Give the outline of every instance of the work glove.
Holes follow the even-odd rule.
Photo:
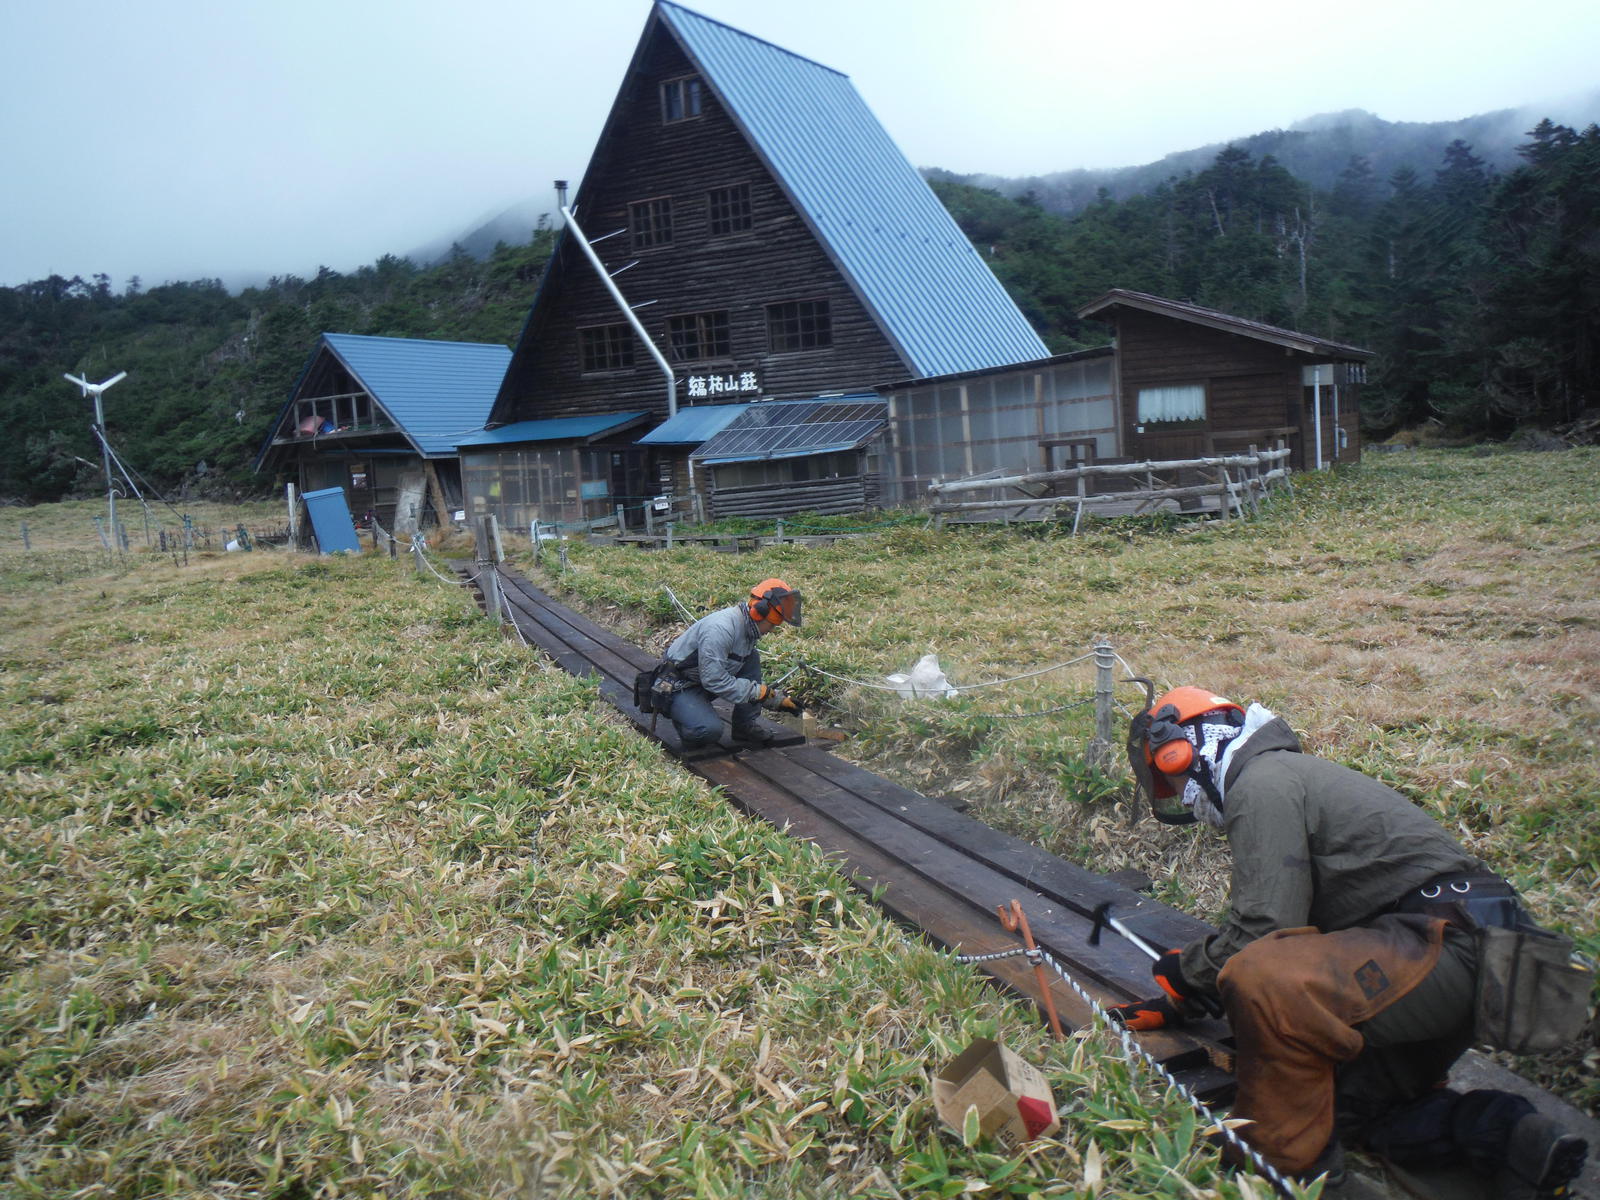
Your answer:
[[[794,700],[781,691],[762,684],[757,696],[757,700],[763,708],[773,711],[780,711],[797,715],[801,710]]]
[[[1187,1022],[1187,1016],[1181,1007],[1165,995],[1151,999],[1138,1001],[1106,1008],[1107,1017],[1113,1022],[1135,1031],[1147,1031],[1181,1027]]]
[[[1171,949],[1163,953],[1152,965],[1152,974],[1156,982],[1178,1010],[1188,1017],[1209,1016],[1220,1017],[1223,1011],[1221,1005],[1215,998],[1189,983],[1181,970],[1181,950]]]

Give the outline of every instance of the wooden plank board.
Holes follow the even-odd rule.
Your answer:
[[[1089,870],[1067,862],[930,799],[829,754],[820,747],[808,747],[784,752],[788,758],[844,787],[882,809],[1061,904],[1088,916],[1100,903],[1111,902],[1115,916],[1159,946],[1181,946],[1212,931],[1206,923],[1161,904]]]

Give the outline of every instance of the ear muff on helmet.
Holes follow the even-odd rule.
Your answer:
[[[1155,769],[1165,775],[1181,775],[1188,771],[1194,760],[1194,747],[1180,722],[1177,706],[1167,704],[1157,711],[1151,722],[1147,741],[1150,759]]]

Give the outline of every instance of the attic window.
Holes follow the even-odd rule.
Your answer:
[[[832,338],[830,305],[827,299],[776,304],[766,307],[769,345],[772,352],[798,351],[831,346]]]
[[[729,357],[731,350],[728,311],[721,310],[670,317],[668,324],[670,353],[673,361],[688,362]]]
[[[632,245],[636,249],[672,243],[673,237],[672,204],[670,197],[663,197],[630,204],[630,225],[632,236]]]
[[[1140,424],[1165,422],[1202,421],[1206,419],[1205,385],[1179,385],[1158,387],[1140,388],[1138,394],[1138,420]]]
[[[742,183],[730,187],[711,190],[708,195],[709,232],[713,237],[739,232],[749,231],[752,227],[752,216],[750,184]]]
[[[702,83],[697,75],[665,81],[661,86],[661,95],[663,122],[668,124],[699,117],[702,112]]]
[[[628,369],[634,367],[634,339],[632,331],[625,323],[580,329],[582,360],[582,369],[585,373]]]

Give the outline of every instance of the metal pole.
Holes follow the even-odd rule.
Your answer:
[[[113,543],[116,536],[115,486],[112,473],[111,456],[109,445],[105,435],[101,391],[95,391],[94,396],[96,434],[102,448],[102,454],[108,494],[108,528],[112,531]],[[85,370],[84,378],[88,377]]]
[[[566,223],[574,233],[578,244],[596,271],[601,281],[644,346],[658,365],[666,379],[667,409],[669,418],[676,415],[676,380],[670,365],[650,337],[607,271],[569,208],[563,203],[560,210]]]

